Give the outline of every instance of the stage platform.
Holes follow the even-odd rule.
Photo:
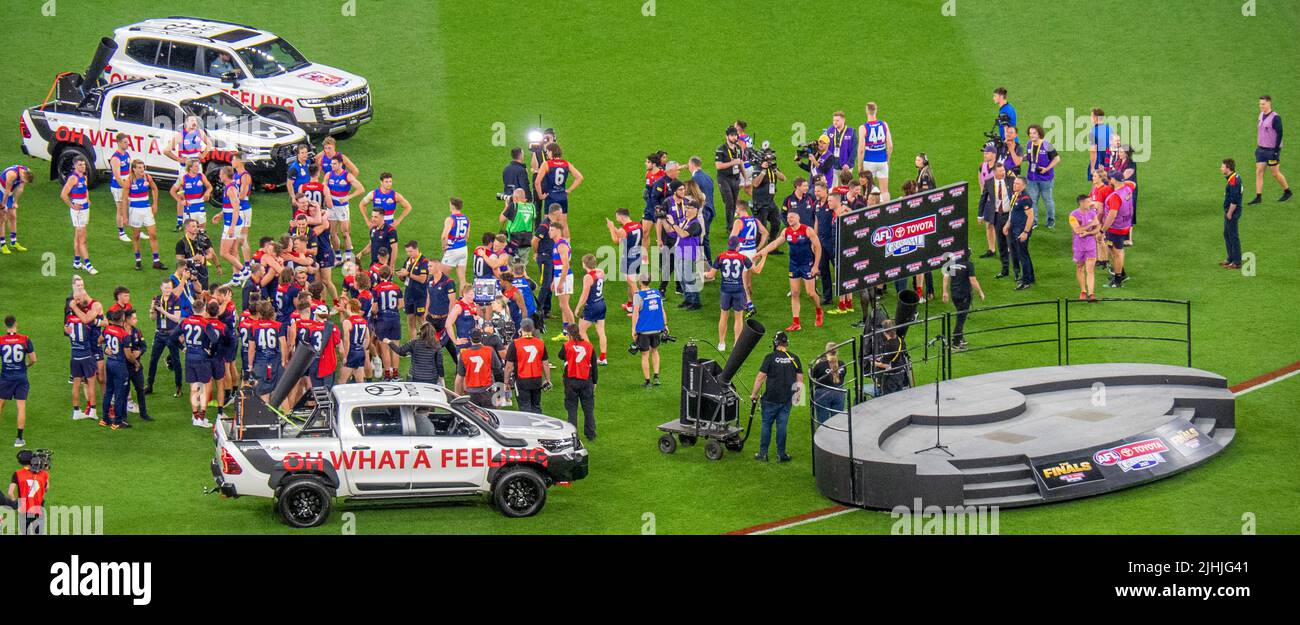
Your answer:
[[[1095,364],[1013,370],[954,379],[940,383],[940,440],[953,455],[937,450],[916,452],[935,444],[935,386],[929,384],[867,401],[831,418],[814,434],[814,456],[817,487],[826,497],[843,503],[872,508],[913,507],[918,498],[924,506],[989,505],[1024,506],[1101,494],[1166,477],[1201,464],[1225,448],[1235,435],[1234,398],[1223,376],[1192,368],[1146,364]],[[850,461],[849,418],[852,422],[852,457]]]

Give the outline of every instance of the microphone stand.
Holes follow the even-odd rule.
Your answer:
[[[948,446],[941,444],[940,433],[941,429],[940,406],[940,383],[941,377],[940,373],[945,351],[940,351],[940,357],[936,359],[935,390],[935,433],[936,437],[934,445],[914,452],[914,454],[920,454],[927,451],[938,450],[946,454],[950,457],[954,457]],[[947,345],[947,338],[941,333],[935,336],[929,343],[932,344],[938,342],[943,344],[946,349]]]

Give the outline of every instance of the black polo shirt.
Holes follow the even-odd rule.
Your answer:
[[[793,386],[802,372],[802,365],[798,356],[792,353],[777,350],[770,353],[763,360],[759,370],[767,376],[762,400],[771,403],[789,403],[793,396]]]
[[[974,264],[968,256],[952,261],[948,268],[950,279],[950,293],[953,300],[960,301],[969,301],[972,295],[970,280],[975,274]]]
[[[742,157],[744,150],[743,145],[739,145],[734,148],[725,142],[719,146],[715,152],[715,163],[728,162]],[[733,167],[717,170],[717,176],[719,180],[723,179],[734,182],[739,180],[743,165],[738,165]]]

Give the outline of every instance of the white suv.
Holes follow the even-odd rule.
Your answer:
[[[109,82],[141,77],[160,77],[197,82],[221,88],[260,115],[296,125],[312,136],[335,135],[349,136],[372,117],[370,91],[366,79],[338,69],[310,62],[290,43],[272,33],[239,24],[190,17],[171,17],[148,20],[116,29],[113,37],[118,46],[104,70]]]

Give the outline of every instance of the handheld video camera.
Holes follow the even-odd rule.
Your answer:
[[[770,146],[770,142],[764,141],[760,149],[752,149],[747,153],[748,161],[752,167],[756,169],[777,168],[777,153]]]
[[[981,149],[987,146],[991,145],[997,148],[999,152],[999,160],[1004,156],[1004,141],[1003,134],[1004,128],[1010,124],[1010,118],[1008,114],[1001,113],[996,117],[991,129],[983,134],[986,140]]]
[[[796,159],[801,161],[809,158],[816,153],[818,145],[816,141],[798,145],[796,151]]]
[[[51,465],[52,450],[48,449],[38,449],[31,452],[32,454],[30,465],[33,471],[46,471],[50,469]]]

